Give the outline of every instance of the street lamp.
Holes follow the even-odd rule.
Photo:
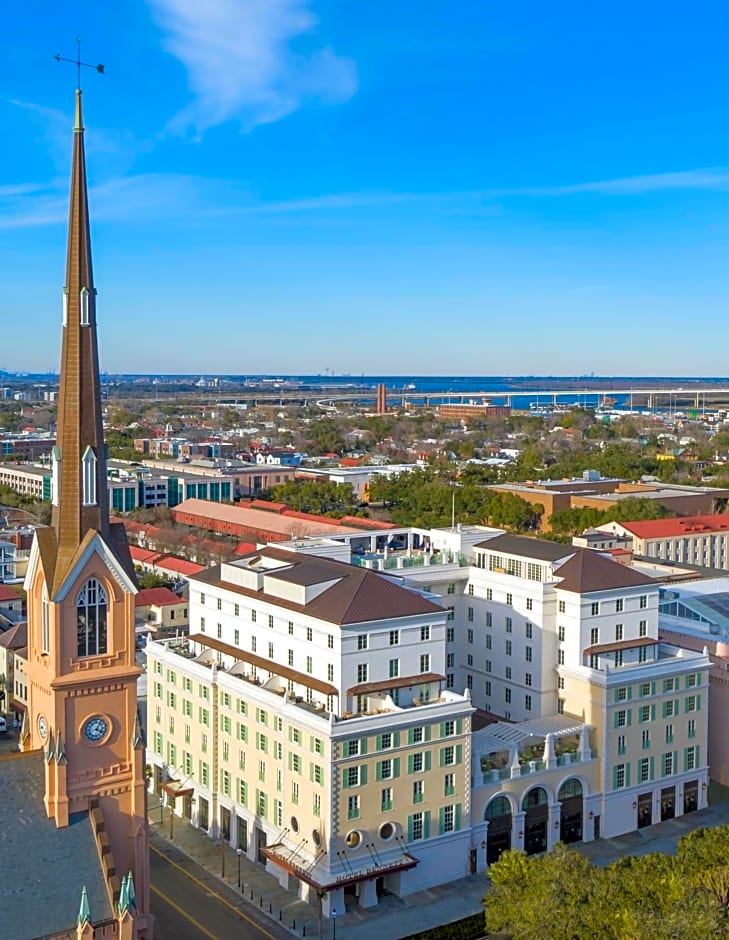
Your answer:
[[[162,825],[163,821],[164,801],[162,796],[160,794],[159,798],[160,818],[160,825]]]
[[[332,908],[331,912],[331,916],[333,925],[333,940],[336,940],[336,919],[337,913],[336,909]]]
[[[244,851],[240,847],[236,849],[237,860],[238,866],[238,888],[241,889],[241,857]]]

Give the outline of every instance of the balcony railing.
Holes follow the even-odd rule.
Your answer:
[[[484,785],[496,783],[512,778],[512,768],[508,766],[486,770],[482,774],[482,781]],[[519,767],[519,776],[526,776],[547,771],[546,761],[539,759],[523,761]],[[584,762],[579,751],[561,753],[556,758],[552,769],[560,768]],[[592,748],[587,760],[597,759],[597,749]]]

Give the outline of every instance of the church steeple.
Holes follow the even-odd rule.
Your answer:
[[[83,538],[92,529],[108,540],[109,528],[105,449],[104,450],[96,318],[96,292],[93,279],[81,92],[77,89],[75,115],[65,287],[63,291],[63,317],[60,392],[58,406],[57,444],[53,451],[52,526],[55,530],[58,549],[54,588],[59,585]]]

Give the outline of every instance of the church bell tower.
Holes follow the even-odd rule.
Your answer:
[[[58,828],[66,827],[75,813],[91,813],[113,860],[107,867],[110,896],[118,906],[123,881],[131,871],[139,910],[136,937],[151,937],[144,745],[137,715],[137,680],[142,670],[135,663],[134,599],[137,588],[123,524],[110,522],[109,515],[97,340],[96,293],[93,279],[81,95],[76,91],[66,273],[62,297],[62,344],[56,445],[52,453],[52,525],[37,529],[25,582],[28,599],[28,710],[23,732],[23,748],[43,750],[45,767],[45,809]]]

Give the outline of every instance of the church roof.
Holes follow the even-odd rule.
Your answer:
[[[0,757],[0,774],[3,796],[3,819],[0,828],[0,881],[3,897],[0,934],[14,940],[29,940],[72,929],[75,936],[79,899],[85,884],[92,921],[96,922],[113,917],[113,915],[88,813],[71,815],[69,827],[58,829],[54,820],[47,818],[44,806],[44,774],[43,757],[38,751]]]

